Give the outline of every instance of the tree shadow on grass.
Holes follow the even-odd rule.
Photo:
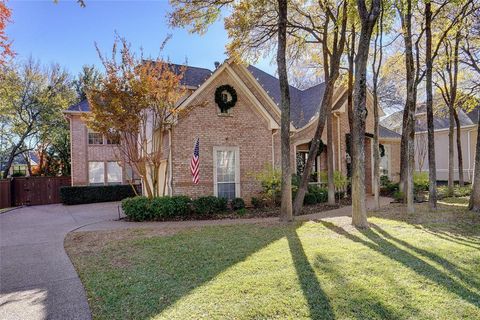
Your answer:
[[[471,283],[476,287],[480,288],[480,283],[474,280],[471,276],[467,275],[460,271],[460,267],[453,264],[449,261],[436,254],[431,252],[414,246],[406,242],[391,235],[377,225],[371,224],[372,229],[373,229],[380,235],[387,240],[395,242],[433,261],[442,266],[458,278],[465,283]]]
[[[328,222],[319,221],[326,227],[334,232],[380,253],[391,259],[400,263],[427,279],[433,282],[475,306],[480,308],[480,295],[466,287],[440,270],[439,270],[421,259],[400,248],[391,242],[384,238],[374,230],[369,229],[359,231],[371,241],[367,241],[355,235],[348,232],[344,229]]]
[[[182,232],[171,237],[162,237],[146,238],[114,245],[103,249],[103,253],[95,256],[93,261],[83,271],[80,267],[79,272],[88,294],[91,308],[95,318],[126,319],[147,319],[157,316],[161,316],[164,311],[203,285],[208,283],[227,270],[278,240],[284,238],[286,232],[293,232],[297,226],[285,229],[285,226],[245,226],[211,227],[202,228],[201,232],[195,231]],[[297,260],[302,257],[296,254]],[[241,281],[239,278],[230,281]],[[304,273],[310,275],[309,270]],[[306,285],[305,278],[302,283]],[[326,306],[326,310],[331,310]]]
[[[319,282],[314,270],[309,261],[306,255],[298,235],[294,229],[289,229],[287,235],[288,243],[296,272],[304,295],[308,302],[310,313],[312,319],[334,319],[335,316],[328,297],[322,288]]]
[[[327,259],[320,255],[316,255],[314,266],[320,272],[325,274],[329,277],[336,283],[335,290],[345,292],[345,298],[336,300],[336,307],[342,310],[352,310],[353,316],[357,319],[399,319],[406,314],[412,315],[419,314],[419,310],[406,302],[402,302],[402,306],[401,310],[396,310],[382,302],[380,296],[376,294],[376,288],[372,287],[362,287],[355,284],[342,274],[342,264],[334,263],[335,257],[331,260]],[[392,285],[388,290],[395,290],[398,295],[405,294],[402,289],[398,287],[398,284]]]
[[[443,240],[456,243],[457,244],[475,249],[480,250],[480,241],[476,242],[477,241],[471,241],[462,237],[455,236],[445,232],[441,232],[437,231],[436,232],[419,225],[416,225],[415,228],[432,235]]]

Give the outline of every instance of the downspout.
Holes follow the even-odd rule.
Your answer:
[[[169,128],[169,149],[168,164],[169,168],[168,181],[169,195],[172,196],[173,196],[172,180],[173,171],[172,166],[172,130],[173,129]]]
[[[337,120],[337,149],[338,167],[338,171],[342,172],[341,163],[341,158],[342,160],[341,153],[341,137],[340,122],[340,118],[338,114],[339,113],[334,113],[335,117]]]
[[[472,182],[471,167],[471,140],[470,138],[471,134],[471,130],[469,130],[468,133],[467,137],[468,139],[468,174],[470,181],[471,182]]]
[[[271,138],[272,140],[272,146],[271,144],[272,152],[272,167],[274,170],[275,166],[275,156],[274,139],[274,135],[278,133],[278,130],[273,129],[272,132]]]

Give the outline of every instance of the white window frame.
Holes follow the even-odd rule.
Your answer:
[[[385,153],[384,157],[387,157],[388,155],[388,166],[387,171],[388,169],[388,173],[387,175],[390,180],[392,176],[391,169],[391,163],[392,159],[391,154],[391,146],[392,145],[383,143],[383,145],[385,149]],[[380,176],[384,175],[381,172]]]
[[[104,145],[106,144],[105,137],[101,133],[94,131],[90,129],[88,129],[87,134],[87,145],[95,146]],[[90,134],[97,134],[101,135],[102,139],[102,143],[101,144],[97,143],[90,143]]]
[[[123,169],[121,165],[120,165],[118,161],[106,161],[105,165],[106,169],[105,172],[105,176],[106,184],[109,185],[115,185],[122,184],[123,180]],[[112,163],[116,163],[118,166],[120,170],[120,181],[109,181],[109,164]]]
[[[105,184],[106,174],[106,166],[104,161],[88,161],[88,184],[91,185],[95,186],[96,185],[103,185]],[[91,182],[90,177],[91,179],[90,164],[92,163],[99,163],[102,165],[103,169],[103,181],[101,182]]]
[[[218,192],[217,169],[217,151],[234,151],[235,155],[235,197],[241,197],[240,174],[240,162],[239,147],[231,147],[213,146],[213,175],[214,191],[214,195],[218,197]]]

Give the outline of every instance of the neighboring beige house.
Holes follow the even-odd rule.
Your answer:
[[[465,181],[471,182],[473,177],[475,158],[478,120],[479,111],[478,108],[467,114],[462,110],[458,110],[458,115],[461,126],[461,141],[464,177]],[[448,150],[449,118],[448,113],[444,111],[437,111],[434,118],[435,138],[435,149],[437,176],[437,181],[448,181],[448,166],[449,162],[448,155]],[[415,152],[416,170],[425,172],[429,169],[428,158],[428,147],[425,105],[420,105],[417,110],[416,115]],[[398,133],[401,133],[402,119],[402,110],[390,115],[381,121],[382,125],[387,126]],[[458,163],[456,133],[456,126],[455,124],[454,137],[454,180],[458,180]]]
[[[189,96],[179,104],[179,109],[194,105],[204,105],[191,108],[185,116],[179,119],[173,128],[165,132],[164,164],[161,169],[163,193],[170,195],[187,195],[193,197],[212,195],[229,198],[241,197],[248,201],[262,190],[260,184],[253,175],[270,164],[278,168],[280,164],[280,96],[278,79],[252,66],[247,67],[227,60],[213,71],[188,66],[182,82],[189,90]],[[81,117],[89,110],[89,104],[85,101],[69,108],[65,113],[70,121],[72,158],[72,185],[124,183],[132,176],[131,171],[120,165],[114,151],[116,146],[97,133],[89,131]],[[297,159],[304,158],[318,118],[318,111],[324,88],[323,83],[305,90],[291,87],[292,146],[291,151],[292,167],[297,169]],[[346,108],[347,98],[346,90],[340,87],[335,91],[333,112],[334,142],[329,147],[334,148],[335,168],[346,175],[349,159],[347,152],[347,137],[349,130]],[[399,151],[400,135],[381,126],[380,131],[380,143],[385,146],[385,156],[382,160],[382,172],[393,180],[398,179],[399,167]],[[367,102],[368,107],[366,145],[367,192],[371,192],[372,172],[372,149],[373,115],[371,96]],[[215,101],[215,91],[224,84],[233,87],[238,99],[235,105],[226,112],[222,112]],[[200,184],[193,184],[190,167],[194,144],[198,137],[200,141]],[[326,170],[326,151],[316,159],[315,171]],[[321,140],[326,144],[326,131]]]

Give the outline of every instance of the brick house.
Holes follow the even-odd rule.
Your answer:
[[[164,133],[166,144],[163,155],[164,160],[161,171],[163,193],[171,195],[187,195],[193,197],[208,195],[222,196],[227,198],[242,197],[248,201],[262,189],[253,174],[270,165],[280,168],[280,96],[278,79],[252,66],[247,67],[227,60],[213,71],[187,66],[182,82],[189,90],[188,96],[179,104],[178,109],[194,105],[173,127]],[[99,134],[88,130],[81,116],[89,111],[88,102],[84,101],[70,107],[65,113],[71,123],[72,185],[123,183],[136,178],[131,170],[119,164],[114,145]],[[291,86],[292,146],[291,150],[292,166],[295,173],[300,161],[304,159],[318,119],[318,111],[325,85],[320,84],[304,91]],[[347,139],[349,131],[348,118],[346,110],[347,96],[346,90],[341,87],[335,91],[333,114],[334,142],[330,147],[334,148],[334,168],[346,175],[348,166]],[[380,142],[385,148],[385,155],[382,159],[382,174],[387,175],[393,180],[397,179],[399,168],[399,153],[400,135],[380,126]],[[367,102],[369,110],[367,118],[366,151],[367,192],[371,193],[372,172],[371,168],[372,158],[371,140],[373,129],[373,119],[372,100],[370,96]],[[215,101],[215,92],[221,85],[229,85],[234,89],[237,101],[233,107],[223,113]],[[190,167],[194,144],[198,137],[200,142],[200,184],[193,184]],[[315,171],[326,170],[326,151],[316,159]],[[321,140],[326,143],[326,131]]]

